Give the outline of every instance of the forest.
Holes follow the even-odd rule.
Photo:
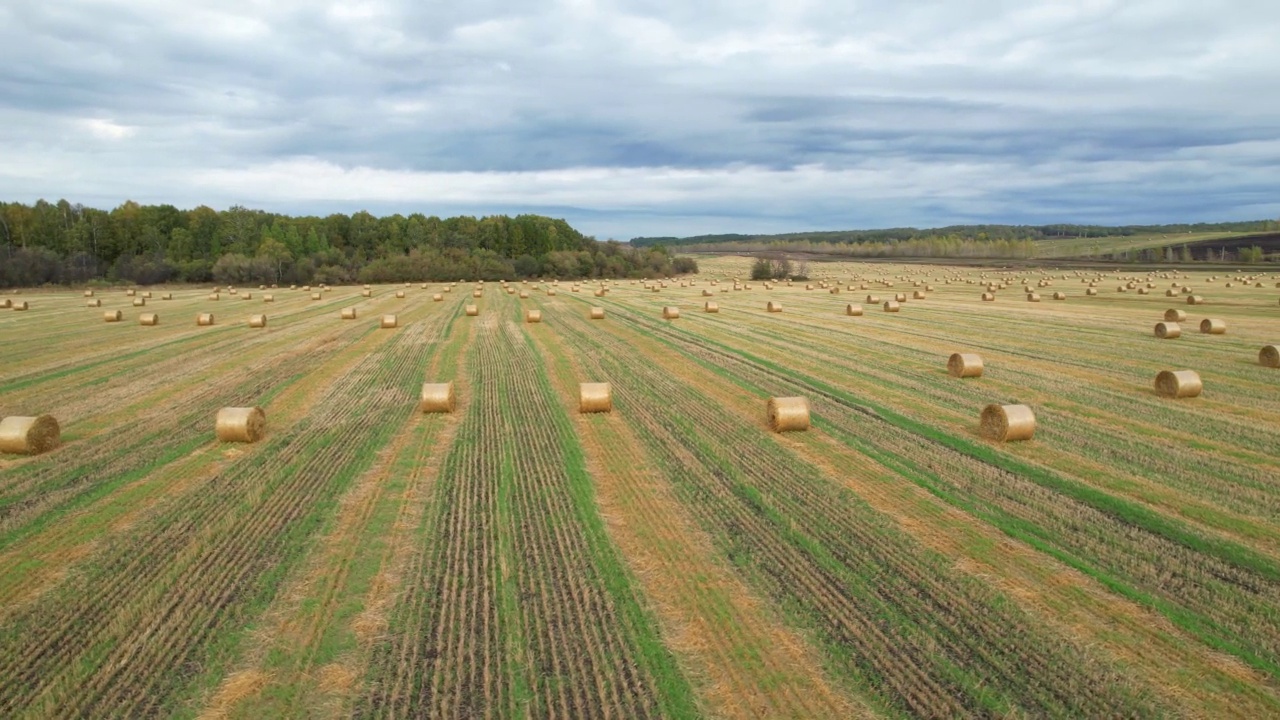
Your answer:
[[[121,283],[328,283],[456,280],[460,278],[493,280],[547,276],[565,278],[660,276],[698,271],[694,260],[673,258],[663,246],[636,248],[615,241],[599,242],[575,229],[564,220],[535,215],[439,218],[418,213],[377,217],[368,212],[297,217],[236,206],[220,211],[203,205],[186,211],[170,205],[143,205],[129,200],[108,212],[63,200],[53,203],[41,199],[32,205],[0,202],[0,287],[32,287],[50,284]]]

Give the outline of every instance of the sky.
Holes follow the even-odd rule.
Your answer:
[[[560,217],[598,239],[731,232],[756,233],[978,223],[1143,223],[1280,218],[1280,1],[1137,0],[900,2],[889,0],[667,0],[516,2],[511,0],[323,2],[282,0],[6,0],[0,4],[0,200],[64,199],[106,209],[125,201],[225,208],[235,204],[293,214],[350,212],[490,215],[531,212]]]

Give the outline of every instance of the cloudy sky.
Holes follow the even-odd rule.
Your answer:
[[[0,198],[30,202],[42,196],[110,208],[127,199],[185,207],[242,205],[292,213],[344,212],[466,214],[536,212],[559,216],[599,238],[727,232],[771,232],[963,223],[1210,221],[1280,217],[1280,1],[1137,0],[896,2],[892,0],[568,0],[561,2],[398,0],[311,2],[294,0],[6,0],[0,3]]]

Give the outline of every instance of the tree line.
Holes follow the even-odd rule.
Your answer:
[[[52,203],[41,199],[32,205],[0,202],[0,287],[79,284],[97,281],[151,284],[174,282],[203,283],[328,283],[456,280],[460,278],[492,280],[549,276],[565,278],[660,276],[697,271],[696,261],[674,258],[665,247],[633,248],[617,241],[600,242],[575,230],[565,220],[536,215],[439,218],[418,213],[377,217],[367,212],[296,217],[236,206],[220,211],[203,205],[186,211],[170,205],[142,205],[130,200],[111,210],[100,210],[62,200]]]

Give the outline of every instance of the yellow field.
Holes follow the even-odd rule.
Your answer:
[[[365,717],[643,717],[1280,716],[1280,371],[1259,364],[1260,348],[1280,342],[1280,277],[1232,272],[1103,273],[1086,297],[1091,272],[811,262],[811,282],[733,289],[749,258],[701,258],[702,273],[650,291],[640,281],[548,285],[486,283],[478,299],[471,284],[362,288],[246,290],[209,299],[210,288],[155,289],[143,308],[122,290],[98,290],[91,308],[79,291],[32,291],[3,297],[29,303],[25,312],[0,309],[0,416],[51,414],[61,422],[62,446],[42,456],[0,455],[0,716]],[[998,444],[979,433],[979,413],[988,403],[1028,405],[1038,422],[1032,441]],[[268,435],[258,444],[220,444],[213,435],[218,408],[257,405],[267,412]],[[813,424],[806,432],[772,433],[765,418],[769,397],[805,396]],[[1197,370],[1204,393],[1175,401],[1153,390],[1158,371]],[[453,414],[418,413],[420,384],[453,381],[458,399]],[[579,382],[610,382],[613,411],[579,415]],[[981,354],[983,376],[958,380],[946,372],[952,352]],[[1185,311],[1181,338],[1157,339],[1153,328],[1170,308]],[[1224,335],[1198,332],[1207,318],[1225,321]],[[139,325],[141,312],[158,313],[159,325]],[[881,306],[904,292],[898,313]],[[999,280],[993,303],[979,296]]]

